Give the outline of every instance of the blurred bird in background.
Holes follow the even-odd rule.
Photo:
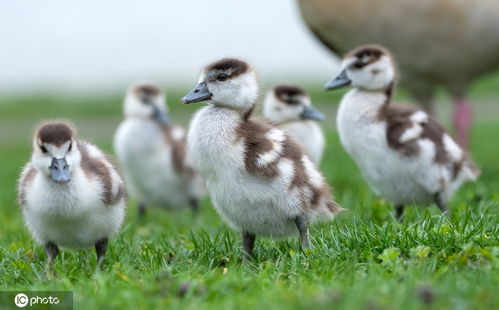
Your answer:
[[[319,166],[323,155],[325,144],[325,139],[324,134],[318,122],[325,119],[324,115],[312,105],[310,97],[305,90],[298,86],[289,84],[280,84],[273,87],[266,95],[263,106],[263,116],[276,127],[282,129],[298,142],[316,165]]]
[[[427,111],[432,111],[433,97],[436,87],[444,87],[454,99],[453,123],[458,141],[466,149],[469,144],[469,133],[472,123],[472,111],[466,95],[471,82],[482,75],[497,69],[499,65],[499,1],[493,0],[421,0],[417,1],[405,0],[386,0],[382,1],[368,0],[297,0],[305,22],[316,37],[333,53],[340,55],[357,46],[368,43],[382,44],[390,49],[399,61],[400,69],[402,74],[401,83],[418,102],[424,106]]]
[[[146,206],[158,206],[170,209],[179,209],[188,206],[197,213],[199,207],[199,201],[204,192],[204,186],[202,180],[194,171],[187,158],[185,140],[185,131],[181,127],[172,125],[165,103],[165,94],[156,85],[144,84],[131,87],[128,91],[124,104],[125,119],[117,130],[114,143],[116,154],[122,166],[130,195],[139,202],[139,217],[144,216]]]

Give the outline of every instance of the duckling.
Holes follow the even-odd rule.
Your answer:
[[[125,119],[116,131],[114,146],[117,156],[123,168],[126,181],[130,195],[139,202],[139,217],[144,215],[146,206],[158,206],[165,207],[171,210],[178,210],[188,206],[196,213],[199,208],[199,200],[203,193],[203,184],[201,179],[194,170],[186,157],[185,132],[183,128],[172,124],[165,103],[165,95],[156,85],[144,84],[129,88],[124,103]]]
[[[497,30],[499,26],[499,2],[494,0],[481,0],[471,1],[453,0],[441,1],[429,0],[411,1],[389,0],[380,1],[372,0],[358,0],[354,1],[338,0],[297,0],[305,22],[314,35],[333,53],[340,55],[357,46],[371,42],[381,44],[391,49],[398,58],[403,75],[401,80],[402,84],[414,98],[428,110],[432,111],[435,89],[440,86],[447,90],[454,99],[453,123],[458,143],[466,149],[469,143],[469,135],[472,123],[472,109],[467,96],[470,84],[479,78],[499,68],[499,36]]]
[[[327,83],[325,87],[329,90],[350,85],[354,88],[346,94],[341,101],[337,116],[337,125],[342,145],[356,162],[374,192],[392,202],[396,207],[396,217],[401,218],[405,204],[428,204],[434,201],[443,212],[447,212],[447,202],[452,195],[465,181],[476,180],[480,172],[466,153],[434,118],[423,110],[404,105],[392,104],[392,95],[395,89],[396,73],[394,60],[389,51],[379,45],[364,45],[353,50],[346,55],[341,64],[341,73],[334,79]]]
[[[243,260],[248,261],[252,256],[256,236],[285,237],[295,232],[299,233],[302,249],[309,247],[308,228],[310,224],[318,220],[329,220],[342,209],[333,199],[329,186],[315,166],[299,145],[282,130],[261,122],[250,119],[258,94],[258,85],[254,70],[246,62],[232,58],[224,58],[213,63],[204,68],[198,80],[198,85],[180,100],[185,104],[204,101],[209,105],[202,108],[196,113],[191,121],[187,139],[188,152],[196,169],[204,178],[214,206],[224,221],[242,234],[244,255]]]
[[[95,246],[97,257],[97,266],[101,268],[107,248],[109,238],[118,233],[124,219],[126,204],[126,192],[123,181],[117,170],[109,160],[106,154],[90,143],[75,139],[75,129],[66,122],[58,121],[43,123],[36,131],[33,141],[33,149],[31,160],[25,165],[18,183],[18,199],[26,225],[36,242],[44,246],[48,258],[47,271],[54,273],[53,266],[54,261],[59,252],[59,246],[71,248],[84,248]]]
[[[312,105],[309,95],[300,87],[293,85],[276,85],[266,96],[263,109],[263,116],[277,127],[283,130],[298,142],[317,166],[319,165],[323,154],[325,142],[324,135],[317,121],[324,120],[325,116]]]

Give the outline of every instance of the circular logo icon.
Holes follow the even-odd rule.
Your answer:
[[[29,300],[27,295],[23,293],[20,293],[16,295],[14,299],[15,305],[20,308],[24,308],[28,304]]]

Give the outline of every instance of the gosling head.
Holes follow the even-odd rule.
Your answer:
[[[258,84],[255,72],[246,62],[232,58],[225,58],[211,64],[204,68],[200,75],[197,86],[180,100],[185,104],[203,101],[207,102],[211,104],[231,108],[244,113],[251,109],[255,104],[258,94]]]
[[[335,78],[326,83],[325,87],[326,91],[351,85],[358,88],[366,90],[375,91],[379,90],[384,91],[392,85],[396,78],[396,71],[392,56],[388,50],[378,45],[363,45],[349,52],[342,61],[340,68],[340,74]]]
[[[81,156],[76,147],[74,137],[75,130],[68,124],[64,122],[49,122],[41,125],[36,132],[33,141],[33,145],[32,164],[35,169],[43,173],[54,182],[59,183],[66,183],[70,181],[74,168],[79,166],[81,160]]]
[[[300,87],[293,85],[278,85],[268,92],[264,102],[263,113],[265,118],[274,123],[281,123],[302,120],[324,120],[325,116],[312,105],[309,95]]]
[[[170,123],[167,106],[164,104],[165,100],[165,96],[158,86],[147,84],[142,84],[140,85],[133,86],[128,89],[124,104],[125,116],[128,117],[149,118],[161,123]]]

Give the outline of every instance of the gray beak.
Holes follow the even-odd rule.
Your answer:
[[[317,120],[321,121],[325,119],[325,115],[321,112],[311,105],[307,105],[304,109],[300,116],[303,119]]]
[[[328,90],[338,89],[351,84],[351,80],[348,77],[345,70],[344,70],[334,79],[331,80],[324,85],[325,89]]]
[[[69,173],[69,167],[67,163],[65,158],[57,159],[58,158],[53,158],[51,164],[49,168],[51,175],[52,180],[57,183],[65,183],[70,181],[71,177]]]
[[[154,107],[154,110],[152,115],[152,119],[162,124],[169,124],[171,120],[168,114],[156,107]]]
[[[203,101],[211,99],[212,95],[209,91],[205,82],[199,84],[192,90],[181,99],[181,103],[186,104]]]

